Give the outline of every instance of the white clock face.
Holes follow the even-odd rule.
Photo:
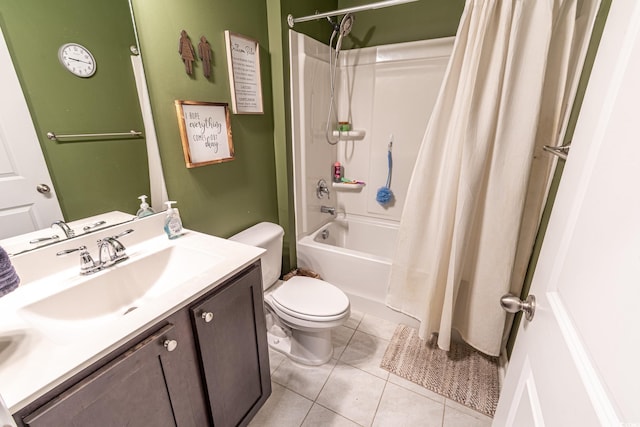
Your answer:
[[[58,52],[58,56],[61,63],[65,68],[76,76],[85,78],[91,76],[95,73],[97,65],[95,59],[88,49],[76,43],[68,43],[61,46]]]

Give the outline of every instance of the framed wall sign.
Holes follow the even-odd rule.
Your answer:
[[[228,103],[199,102],[195,101],[176,100],[175,104],[182,142],[186,167],[190,168],[229,161],[234,159],[234,151],[232,141],[232,134],[230,125]]]
[[[263,107],[261,79],[261,73],[259,53],[259,45],[257,41],[239,34],[233,33],[227,30],[225,36],[230,86],[231,90],[232,106],[234,114],[264,114]]]

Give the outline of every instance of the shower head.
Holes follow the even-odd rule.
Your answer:
[[[339,30],[339,36],[336,45],[336,53],[339,53],[341,46],[343,37],[349,34],[351,31],[355,17],[350,13],[346,13],[343,17],[340,23]]]
[[[353,14],[349,13],[348,13],[343,16],[343,17],[340,23],[339,29],[340,33],[341,36],[345,36],[349,34],[352,28],[354,20],[355,19]]]

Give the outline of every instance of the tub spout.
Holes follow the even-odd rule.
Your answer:
[[[336,216],[336,211],[335,207],[331,207],[322,205],[320,209],[321,212],[324,213],[328,213],[332,215],[332,216]]]

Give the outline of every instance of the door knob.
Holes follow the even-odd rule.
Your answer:
[[[504,310],[510,313],[516,313],[520,311],[524,312],[526,320],[531,321],[535,313],[536,304],[536,300],[534,295],[529,295],[525,301],[512,294],[506,294],[501,297],[500,302],[501,305]]]
[[[176,340],[166,339],[163,344],[166,349],[170,352],[174,351],[177,347],[178,344]]]
[[[38,192],[42,194],[46,194],[50,193],[50,187],[46,184],[38,184],[36,188]]]

